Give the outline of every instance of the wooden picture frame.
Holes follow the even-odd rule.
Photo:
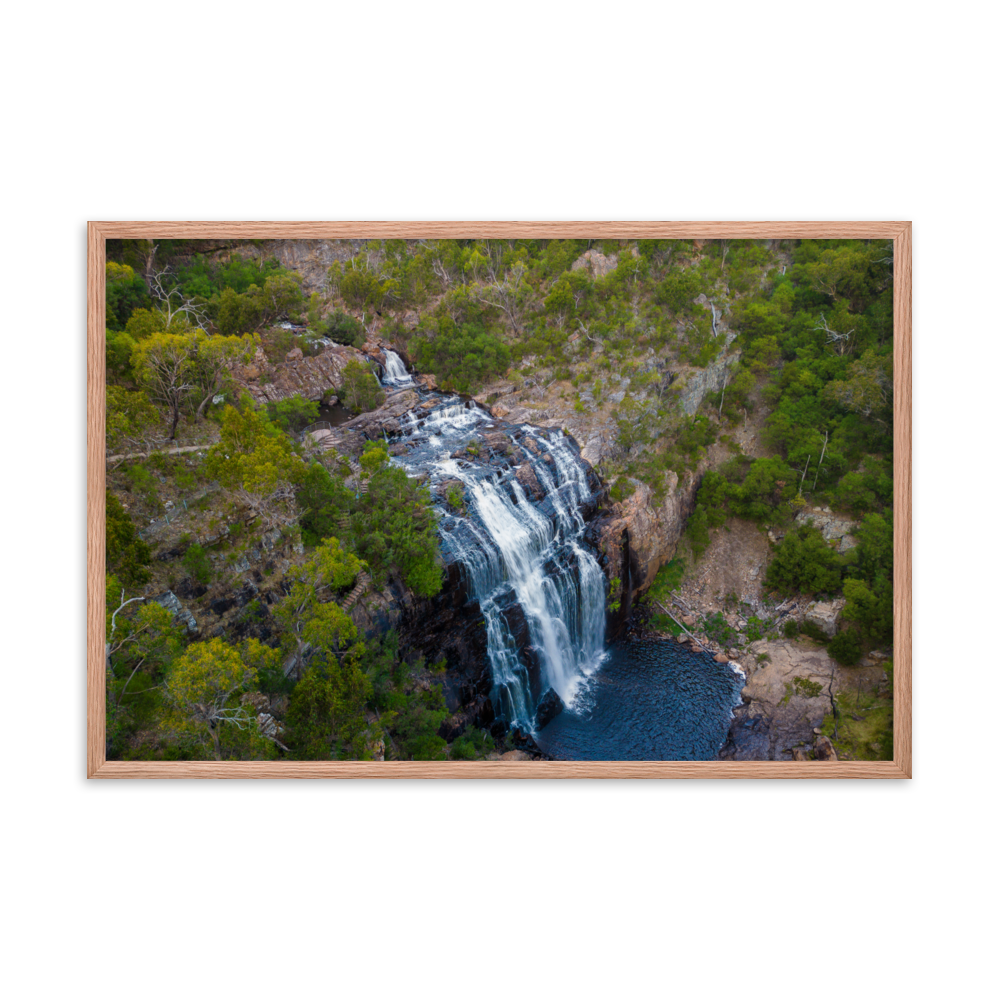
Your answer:
[[[87,329],[87,475],[88,497],[87,526],[87,776],[103,778],[828,778],[908,778],[912,776],[911,461],[912,223],[906,222],[571,222],[88,222]],[[105,240],[110,238],[173,239],[245,238],[249,239],[382,238],[591,238],[670,239],[767,238],[892,239],[894,244],[893,313],[894,335],[894,527],[894,753],[892,761],[783,762],[683,761],[629,762],[396,761],[376,762],[126,762],[105,760],[104,564],[105,534]]]

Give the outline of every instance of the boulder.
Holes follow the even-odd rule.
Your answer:
[[[524,462],[516,468],[516,476],[530,498],[537,500],[542,500],[545,496],[545,490],[539,482],[536,474],[530,463]]]
[[[714,658],[715,662],[720,663],[729,663],[729,656],[726,654],[721,652],[716,654]]]
[[[804,617],[804,622],[812,624],[830,638],[836,635],[838,628],[838,621],[847,600],[842,598],[831,602],[814,602],[808,605]]]
[[[303,352],[300,347],[296,347],[286,353],[286,361],[293,361],[300,360],[304,357]]]
[[[819,530],[826,541],[836,543],[838,552],[843,553],[857,546],[857,540],[852,533],[857,528],[857,524],[850,519],[831,514],[830,508],[805,508],[796,515],[796,521],[801,524],[809,523]]]
[[[818,760],[827,761],[834,761],[838,760],[838,755],[830,739],[824,735],[816,737],[815,744],[816,755]]]
[[[543,728],[564,710],[564,704],[558,694],[551,687],[541,699],[536,709],[535,719],[537,730]]]
[[[525,761],[533,759],[528,753],[520,750],[511,750],[499,756],[499,760],[506,761]]]
[[[755,643],[753,649],[758,656],[767,655],[745,671],[747,679],[742,692],[743,704],[735,709],[727,743],[720,755],[724,759],[749,760],[787,760],[792,758],[791,748],[798,746],[814,746],[817,759],[836,759],[822,754],[833,749],[821,743],[824,719],[830,711],[830,686],[835,693],[856,690],[859,680],[868,685],[877,683],[880,672],[878,667],[842,667],[832,660],[825,647],[795,640],[774,640]]]
[[[270,699],[268,695],[258,691],[244,693],[240,698],[241,705],[251,707],[257,713],[263,712],[270,707]]]
[[[791,753],[793,761],[804,761],[808,760],[806,752],[802,747],[796,747],[792,749]]]
[[[191,611],[181,605],[180,601],[172,591],[169,590],[151,599],[170,611],[174,618],[183,623],[189,635],[197,635],[200,631],[200,626]]]

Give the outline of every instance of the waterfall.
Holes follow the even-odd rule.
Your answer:
[[[404,363],[398,354],[387,349],[384,351],[386,359],[384,376],[382,380],[384,384],[388,384],[395,387],[412,386],[414,382],[412,377],[407,371]]]
[[[606,578],[583,539],[585,524],[580,508],[592,495],[583,462],[561,430],[499,424],[474,404],[450,396],[432,408],[412,410],[401,422],[408,453],[396,459],[411,475],[426,474],[436,495],[460,490],[463,510],[455,511],[447,501],[440,503],[442,551],[460,567],[470,600],[478,601],[484,619],[495,709],[509,723],[532,731],[537,702],[551,687],[570,710],[581,707],[588,680],[604,658]],[[386,382],[392,377],[392,352],[387,352]]]

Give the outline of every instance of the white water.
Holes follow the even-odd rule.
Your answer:
[[[384,376],[382,381],[396,387],[410,386],[414,384],[413,378],[407,371],[404,363],[398,354],[390,350],[385,350],[386,359]]]
[[[482,450],[488,448],[476,432],[491,421],[487,413],[455,398],[430,411],[412,410],[403,429],[413,447],[400,461],[410,473],[428,473],[432,483],[457,479],[464,487],[465,512],[458,514],[443,508],[442,541],[464,570],[470,598],[478,600],[484,617],[495,704],[507,722],[532,729],[536,700],[552,687],[570,710],[579,703],[588,678],[597,670],[604,656],[605,620],[605,578],[598,562],[581,541],[585,526],[579,505],[591,495],[582,464],[562,432],[525,426],[522,441],[532,440],[539,455],[510,438],[511,466],[529,462],[546,496],[542,504],[530,499],[511,468],[500,471],[450,455],[463,451],[474,437]],[[519,623],[518,605],[523,612],[527,635],[519,647],[508,620]],[[529,663],[539,672],[533,685]]]

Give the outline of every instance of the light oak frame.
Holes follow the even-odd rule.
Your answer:
[[[911,452],[912,254],[909,222],[381,222],[88,222],[87,329],[88,404],[87,621],[87,776],[104,778],[854,778],[912,778],[912,627]],[[683,762],[679,761],[531,762],[122,762],[105,760],[104,570],[105,530],[105,240],[109,238],[211,239],[226,238],[260,239],[385,238],[563,238],[696,239],[741,238],[892,239],[894,243],[894,528],[894,759],[890,762]]]

